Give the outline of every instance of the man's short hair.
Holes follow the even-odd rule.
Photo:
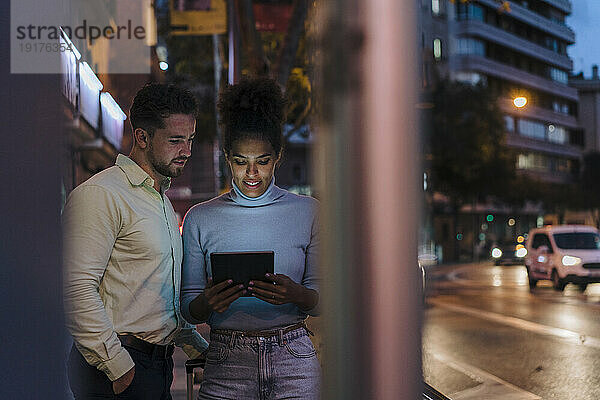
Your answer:
[[[165,128],[164,119],[174,114],[183,114],[197,116],[198,108],[198,104],[196,98],[189,90],[171,84],[151,83],[146,85],[137,92],[130,110],[130,120],[133,131],[139,128],[145,129],[151,137],[157,129]]]

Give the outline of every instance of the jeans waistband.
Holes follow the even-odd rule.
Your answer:
[[[239,331],[235,330],[215,329],[210,332],[216,335],[223,335],[230,336],[235,334],[242,337],[263,337],[263,338],[279,336],[281,334],[285,334],[292,331],[301,328],[303,328],[312,335],[312,333],[307,327],[304,320],[300,322],[290,325],[270,330]]]
[[[289,340],[309,334],[314,335],[307,327],[305,321],[301,321],[301,322],[271,330],[245,331],[232,330],[214,329],[210,332],[211,341],[228,343],[231,345],[236,342],[256,343],[257,341],[274,342],[283,343],[285,339]]]

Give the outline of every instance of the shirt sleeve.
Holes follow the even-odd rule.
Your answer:
[[[315,199],[312,206],[313,208],[313,216],[311,228],[310,242],[307,245],[305,253],[305,269],[302,281],[302,285],[308,288],[316,291],[320,300],[319,287],[319,273],[318,269],[319,257],[320,235],[319,231],[318,204]],[[302,310],[307,314],[313,316],[318,316],[320,313],[319,301],[311,310]]]
[[[177,335],[174,339],[175,345],[181,348],[190,359],[200,358],[202,354],[209,346],[208,342],[196,331],[195,326],[185,322],[184,325]]]
[[[184,318],[191,324],[197,324],[205,322],[197,319],[192,316],[189,309],[190,304],[196,297],[204,292],[207,284],[207,276],[204,252],[200,239],[200,235],[199,226],[194,215],[197,209],[193,208],[185,215],[182,234],[183,236],[183,253],[181,292],[181,311]]]
[[[107,190],[99,186],[85,185],[75,189],[68,198],[63,214],[63,234],[64,302],[67,327],[72,335],[78,348],[88,363],[105,373],[111,381],[118,379],[135,365],[129,354],[121,345],[106,311],[99,293],[99,288],[121,225],[120,214],[114,198]]]

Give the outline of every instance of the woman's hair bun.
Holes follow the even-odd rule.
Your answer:
[[[281,89],[273,79],[263,77],[251,79],[247,78],[242,79],[239,83],[225,88],[221,94],[218,104],[221,122],[224,126],[234,128],[238,125],[244,125],[244,120],[249,120],[264,119],[263,123],[258,125],[269,124],[275,126],[280,126],[283,122],[285,101]],[[247,111],[251,111],[254,115],[250,117],[247,115]]]
[[[273,79],[263,77],[259,78],[244,78],[239,83],[226,87],[221,93],[217,104],[220,117],[220,122],[224,129],[223,142],[223,148],[228,154],[236,141],[243,139],[256,139],[268,141],[271,145],[276,154],[280,154],[283,146],[282,127],[284,120],[284,109],[286,102],[279,86]]]

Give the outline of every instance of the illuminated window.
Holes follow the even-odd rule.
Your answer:
[[[569,136],[567,130],[563,127],[556,125],[551,124],[547,126],[548,135],[547,133],[548,141],[555,143],[564,144],[568,142]]]
[[[440,14],[440,0],[432,0],[431,3],[431,9],[433,14],[436,15],[436,16]]]
[[[557,82],[563,83],[566,84],[568,83],[568,74],[566,71],[551,67],[550,70],[550,75],[551,79]]]
[[[433,51],[434,57],[436,60],[440,60],[442,57],[442,44],[440,39],[438,38],[437,38],[433,40]]]
[[[546,129],[545,125],[541,123],[523,119],[518,120],[518,131],[520,135],[536,139],[542,140],[546,140]]]
[[[457,41],[457,46],[456,51],[458,54],[473,55],[485,56],[485,43],[481,40],[470,38],[459,38]]]
[[[454,74],[454,79],[458,82],[474,85],[480,84],[487,85],[487,77],[478,73],[474,72],[464,71],[459,71]]]

